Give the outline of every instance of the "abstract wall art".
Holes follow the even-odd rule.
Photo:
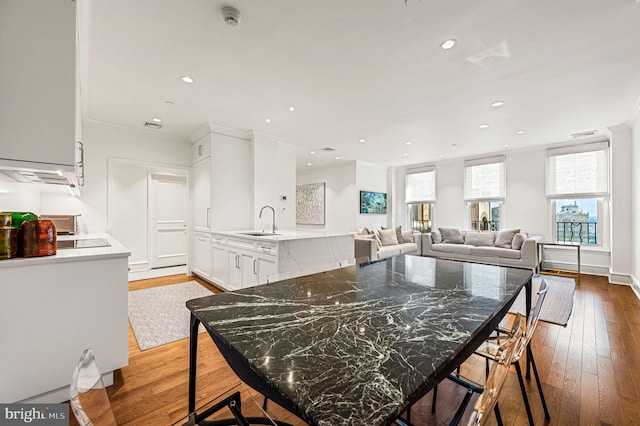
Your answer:
[[[325,183],[309,184],[296,186],[296,224],[325,225]]]

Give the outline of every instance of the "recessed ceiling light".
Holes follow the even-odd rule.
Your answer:
[[[163,121],[159,118],[155,117],[151,119],[153,120],[152,121],[156,123],[160,123]]]
[[[410,154],[406,153],[403,153],[403,156],[407,156]]]
[[[315,151],[310,151],[310,154],[313,155],[315,154]]]
[[[270,118],[266,118],[265,121],[267,123],[271,123],[271,119]]]
[[[525,131],[523,130],[520,130],[516,131],[516,133],[517,135],[521,135],[525,133]]]
[[[481,124],[479,126],[480,129],[485,129],[489,127],[489,125],[485,123]]]
[[[491,106],[495,108],[495,107],[499,107],[503,106],[505,102],[503,101],[496,101],[492,103]]]
[[[506,147],[509,147],[509,144],[505,144],[502,146]]]
[[[195,81],[192,77],[188,76],[182,76],[181,79],[184,82],[190,84],[194,83]]]
[[[444,158],[444,155],[440,155],[439,158]]]
[[[358,141],[361,143],[365,143],[366,141],[366,139],[362,138]]]
[[[290,105],[289,110],[291,112],[295,111],[295,109],[292,105],[291,107]]]
[[[338,156],[334,158],[337,160],[340,160],[340,157]]]
[[[440,46],[442,49],[446,50],[450,49],[454,47],[456,43],[456,40],[454,39],[450,39],[443,41]]]
[[[309,162],[308,161],[307,166],[311,166],[313,164]]]
[[[408,146],[412,145],[412,142],[408,141],[404,143],[406,144],[404,145]]]

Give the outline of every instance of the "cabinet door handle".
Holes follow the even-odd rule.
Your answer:
[[[239,255],[236,255],[235,258],[236,265],[235,265],[238,270],[240,268],[239,263]]]
[[[211,227],[210,226],[210,208],[207,208],[206,211],[206,218],[207,228]]]
[[[257,275],[258,274],[257,269],[257,259],[254,259],[253,264],[253,271],[254,275]]]

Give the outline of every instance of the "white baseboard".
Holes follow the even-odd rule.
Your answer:
[[[615,284],[619,284],[632,286],[633,282],[632,276],[624,274],[610,273],[609,276],[609,282]]]
[[[632,276],[631,278],[632,282],[631,286],[635,294],[638,298],[640,301],[640,284],[636,278]]]
[[[599,276],[610,276],[610,272],[608,267],[581,264],[580,272],[584,274],[594,275]],[[556,269],[568,271],[576,271],[577,267],[575,263],[560,262],[556,262],[544,261],[542,265],[544,269]]]
[[[70,400],[70,386],[67,385],[38,395],[36,395],[17,402],[15,403],[34,404],[41,403],[48,404],[61,403]],[[113,385],[114,379],[113,371],[102,374],[103,385],[106,387]],[[69,378],[70,380],[73,370],[70,371]]]
[[[133,281],[161,277],[179,274],[187,274],[187,269],[185,264],[181,266],[169,267],[164,268],[150,269],[138,271],[130,271],[128,275],[128,280]]]
[[[141,262],[130,262],[128,265],[129,272],[141,272],[149,270],[149,263],[145,261]]]

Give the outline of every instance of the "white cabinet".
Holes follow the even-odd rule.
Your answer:
[[[204,278],[209,278],[211,271],[211,266],[212,260],[211,255],[210,234],[203,232],[194,232],[193,238],[192,271]]]
[[[269,276],[279,272],[278,255],[278,242],[270,241],[261,241],[249,238],[234,238],[219,234],[212,234],[211,247],[211,260],[212,270],[209,280],[225,289],[230,290],[236,290],[266,283]]]
[[[192,184],[192,209],[193,229],[196,231],[210,231],[211,193],[211,165],[209,159],[203,159],[193,165]]]
[[[0,158],[4,163],[41,169],[52,167],[73,172],[76,147],[76,3],[68,0],[2,0],[0,6],[0,60],[0,93],[2,105],[0,109],[0,140],[2,144]]]
[[[226,288],[228,280],[228,268],[227,264],[228,260],[228,251],[227,247],[221,244],[213,243],[211,245],[211,271],[210,278],[212,282],[224,288]]]

